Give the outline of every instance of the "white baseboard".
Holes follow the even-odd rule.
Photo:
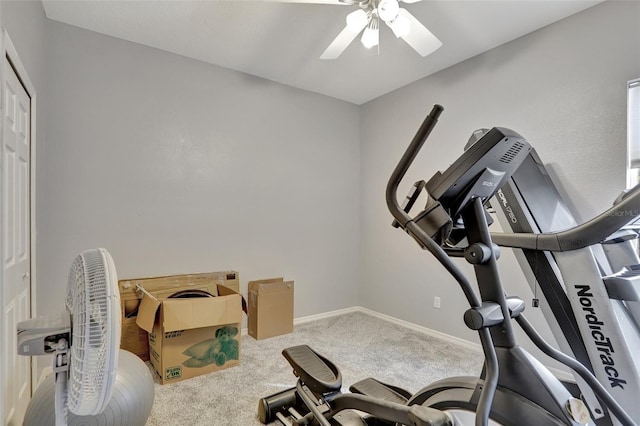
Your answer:
[[[294,320],[294,325],[303,324],[309,322],[333,317],[346,314],[357,312],[363,313],[377,318],[426,335],[443,340],[449,343],[475,351],[481,354],[483,349],[479,343],[473,342],[444,333],[422,326],[394,317],[360,306],[352,306],[352,307],[335,310],[323,313],[296,318]],[[552,367],[546,366],[558,379],[572,381],[573,377],[571,373]],[[247,335],[247,328],[242,328],[242,336]]]
[[[294,319],[294,325],[296,325],[318,320],[329,318],[350,313],[362,311],[360,310],[364,309],[359,306],[354,306],[352,307],[335,310],[319,314],[312,315],[301,317]]]
[[[361,307],[357,306],[353,306],[348,308],[340,309],[323,313],[300,317],[294,319],[294,325],[296,325],[318,320],[324,319],[337,316],[360,311]],[[244,336],[248,335],[248,330],[246,327],[241,329],[241,335]]]
[[[478,352],[482,351],[480,343],[476,343],[444,333],[422,326],[387,315],[362,307],[358,307],[358,311],[406,328],[443,340],[453,344],[467,348]]]
[[[303,324],[309,322],[333,317],[346,314],[357,312],[363,313],[380,319],[442,340],[480,352],[482,347],[477,343],[472,342],[412,323],[387,315],[372,310],[361,306],[350,307],[302,317],[294,318],[294,325]],[[241,332],[243,336],[247,335],[247,328],[243,328]]]
[[[482,348],[479,343],[473,342],[431,329],[412,323],[362,307],[357,307],[357,311],[370,315],[375,317],[398,325],[448,342],[472,350],[482,353]],[[546,366],[553,374],[561,380],[571,381],[575,379],[572,374],[554,367]]]

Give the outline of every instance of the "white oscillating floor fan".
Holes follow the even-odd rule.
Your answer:
[[[71,267],[68,281],[66,303],[67,312],[52,318],[37,318],[18,323],[18,354],[27,356],[53,354],[53,372],[55,376],[55,425],[67,425],[69,412],[77,416],[94,416],[103,412],[109,403],[116,383],[121,329],[120,301],[116,271],[112,258],[106,249],[95,249],[85,251],[76,257]],[[153,399],[153,389],[151,385],[151,402]],[[142,368],[147,367],[140,361]]]

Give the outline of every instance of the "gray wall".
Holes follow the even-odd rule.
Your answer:
[[[129,278],[232,269],[239,270],[243,293],[248,280],[278,276],[296,281],[295,317],[321,313],[356,305],[359,268],[359,109],[351,104],[52,21],[48,22],[47,50],[49,87],[47,102],[47,153],[38,167],[38,177],[43,182],[38,247],[45,255],[39,257],[38,299],[51,301],[38,307],[41,314],[61,309],[68,270],[74,255],[87,248],[106,247],[112,252],[120,278]]]
[[[389,175],[433,103],[441,103],[446,109],[425,148],[418,157],[401,190],[402,196],[415,180],[430,178],[436,170],[443,170],[457,158],[473,130],[483,127],[503,126],[516,130],[535,146],[543,161],[549,162],[561,185],[569,194],[583,220],[608,207],[625,185],[626,137],[626,82],[640,75],[640,3],[609,1],[421,80],[368,103],[362,107],[361,128],[362,181],[361,218],[362,277],[360,302],[368,308],[449,334],[476,341],[476,335],[465,328],[461,320],[462,314],[467,307],[459,287],[429,254],[420,250],[409,238],[389,226],[390,216],[385,206],[384,189]],[[512,253],[505,252],[502,260],[504,281],[510,293],[530,297]],[[542,328],[540,311],[528,308],[528,314]],[[442,309],[433,308],[433,296],[442,297]]]
[[[7,31],[27,71],[32,82],[36,88],[38,98],[43,100],[46,75],[45,50],[46,30],[46,18],[41,1],[9,1],[3,0],[0,4],[0,21],[3,29]],[[44,119],[37,130],[44,135]],[[42,110],[37,111],[44,113],[44,106],[41,106]]]

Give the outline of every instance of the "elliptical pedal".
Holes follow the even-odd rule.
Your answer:
[[[411,394],[403,389],[383,383],[373,378],[367,378],[356,383],[350,386],[349,390],[353,393],[356,393],[395,403],[403,404],[407,404],[408,400],[411,396]]]
[[[294,374],[299,377],[302,381],[314,394],[323,395],[340,391],[342,384],[342,378],[339,369],[329,360],[322,356],[306,345],[301,345],[284,349],[282,353],[294,370]]]

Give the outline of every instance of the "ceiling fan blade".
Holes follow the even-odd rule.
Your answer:
[[[368,24],[366,23],[356,32],[352,31],[348,26],[343,29],[327,48],[319,58],[325,60],[330,60],[338,58],[342,53],[351,43],[366,26]]]
[[[409,33],[401,37],[415,50],[422,56],[424,57],[432,53],[440,47],[442,46],[442,42],[434,35],[419,21],[410,13],[404,8],[399,8],[399,14],[407,18],[411,22]]]

